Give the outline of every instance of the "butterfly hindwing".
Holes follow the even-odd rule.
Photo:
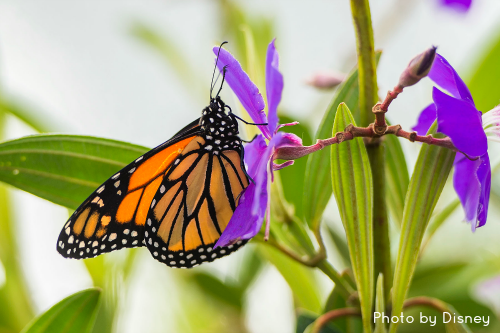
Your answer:
[[[242,147],[236,144],[229,149],[212,152],[212,146],[206,143],[202,137],[197,137],[190,143],[176,160],[173,167],[167,173],[154,197],[149,211],[145,228],[145,241],[147,246],[154,258],[172,267],[190,267],[225,256],[242,246],[247,241],[240,241],[235,244],[213,250],[213,247],[226,227],[237,206],[239,198],[243,191],[248,185],[248,179],[244,171],[242,163]]]
[[[168,141],[141,156],[104,182],[72,215],[60,233],[57,246],[59,253],[65,257],[78,259],[94,257],[100,254],[126,247],[134,247],[143,246],[144,236],[144,227],[151,202],[166,174],[175,160],[184,149],[199,133],[198,119],[187,126]]]

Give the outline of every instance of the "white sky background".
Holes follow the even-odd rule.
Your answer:
[[[2,89],[56,119],[65,133],[92,135],[127,141],[152,147],[166,140],[179,129],[197,117],[208,100],[208,92],[213,62],[212,45],[225,38],[218,29],[217,5],[210,1],[161,1],[157,0],[129,1],[33,1],[0,0],[0,80]],[[312,1],[261,1],[241,2],[250,12],[272,18],[276,24],[277,43],[285,85],[282,107],[299,120],[307,119],[316,127],[332,94],[317,91],[304,85],[304,79],[312,72],[322,69],[333,69],[346,72],[354,65],[352,58],[355,44],[348,0]],[[491,34],[499,31],[500,2],[496,0],[476,0],[472,10],[466,16],[438,9],[436,0],[372,0],[376,48],[385,50],[378,71],[381,94],[395,85],[401,72],[412,57],[432,45],[439,45],[439,50],[460,73],[467,74],[468,64],[476,59]],[[27,273],[36,306],[41,311],[71,293],[89,286],[91,282],[81,262],[65,260],[54,251],[58,234],[68,215],[67,210],[16,190],[19,241],[22,243],[21,260]],[[176,288],[164,284],[175,283],[166,268],[144,255],[144,268],[137,275],[130,296],[132,302],[118,326],[120,332],[154,332],[154,327],[168,327],[162,311],[148,311],[148,303],[161,304],[163,311],[175,306],[169,299],[151,291],[155,288],[167,292]],[[284,281],[271,266],[258,279],[249,298],[247,323],[252,332],[290,332],[294,329],[292,297]],[[179,82],[174,72],[160,57],[130,35],[130,26],[137,19],[157,28],[176,42],[207,84],[207,101],[195,99]],[[451,233],[460,241],[439,250],[442,256],[466,248],[471,252],[481,247],[487,251],[499,253],[496,241],[499,230],[497,211],[489,219],[488,231],[471,235],[468,227],[460,223],[461,213],[442,230],[440,234]],[[392,123],[401,123],[405,129],[414,124],[419,111],[431,101],[429,81],[408,89],[394,102],[389,115]],[[239,259],[237,254],[205,266],[222,274],[230,274]],[[29,129],[13,121],[9,136],[14,138],[31,133]],[[411,170],[418,148],[405,143]],[[406,12],[399,20],[388,13],[395,7]],[[326,288],[332,285],[322,280]]]

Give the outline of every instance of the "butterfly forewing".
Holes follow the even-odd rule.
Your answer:
[[[153,200],[148,215],[145,236],[146,244],[154,258],[172,267],[190,267],[225,256],[239,248],[245,242],[241,241],[227,247],[220,247],[214,250],[213,247],[226,227],[237,206],[238,200],[242,192],[248,185],[248,179],[243,169],[241,161],[241,146],[235,145],[228,149],[212,152],[213,146],[200,136],[193,140],[177,159],[172,167],[164,178]]]
[[[112,176],[97,189],[72,215],[62,230],[58,240],[57,249],[64,257],[80,259],[94,257],[100,254],[126,247],[144,246],[144,228],[148,211],[152,201],[161,183],[176,159],[184,149],[200,132],[198,120],[187,126],[168,141],[148,152],[134,161]]]

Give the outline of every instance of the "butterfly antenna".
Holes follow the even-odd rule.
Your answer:
[[[219,89],[217,93],[216,97],[218,97],[222,89],[224,81],[225,81],[225,75],[227,70],[227,66],[226,64],[223,68],[222,75],[222,81]]]
[[[219,49],[216,60],[212,77],[210,92],[210,99],[212,99],[212,92],[215,84],[214,82],[215,72],[217,68],[217,65],[219,57],[220,51],[223,45],[229,42],[225,41],[220,44]]]

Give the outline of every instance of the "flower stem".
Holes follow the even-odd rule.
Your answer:
[[[371,166],[377,166],[372,168],[373,190],[375,194],[373,198],[373,248],[375,254],[374,259],[374,279],[376,280],[380,273],[383,273],[384,304],[388,304],[393,276],[392,272],[390,246],[389,229],[385,190],[386,184],[384,164],[385,147],[381,144],[367,146],[367,151]]]
[[[406,139],[412,142],[420,142],[447,148],[456,152],[460,152],[471,160],[476,160],[477,158],[469,156],[456,148],[449,137],[440,138],[436,138],[431,135],[421,136],[414,132],[409,132],[402,129],[400,125],[396,125],[386,126],[381,133],[377,133],[375,127],[375,123],[371,123],[368,127],[356,127],[351,124],[342,132],[338,132],[331,138],[321,140],[317,140],[316,144],[310,146],[292,147],[283,147],[278,149],[275,157],[279,159],[288,160],[292,160],[297,159],[322,149],[333,144],[339,144],[345,141],[351,140],[356,137],[372,138],[367,144],[367,150],[370,145],[379,144],[378,139],[382,136],[392,134]]]
[[[340,309],[336,309],[328,312],[324,314],[317,318],[313,325],[313,330],[312,328],[311,333],[319,333],[324,326],[329,322],[333,320],[341,317],[352,316],[361,316],[360,310],[356,308],[344,308]]]
[[[441,300],[425,296],[420,296],[418,297],[410,298],[404,302],[403,308],[408,308],[416,306],[422,306],[431,307],[435,309],[440,312],[448,312],[449,310],[445,303]]]
[[[370,9],[368,0],[351,0],[351,8],[355,29],[357,45],[358,66],[359,76],[359,100],[361,125],[366,126],[370,123],[373,116],[371,112],[373,105],[378,101],[377,92],[377,86],[376,67],[373,34]]]
[[[323,271],[335,284],[335,287],[343,297],[344,299],[348,299],[352,295],[353,295],[355,291],[353,289],[341,276],[333,267],[327,260],[323,260],[318,263],[316,267]]]
[[[357,44],[359,93],[360,121],[361,126],[368,126],[373,119],[372,106],[378,102],[376,68],[373,33],[369,0],[351,0],[351,8],[354,24]],[[374,200],[373,211],[373,238],[378,241],[374,245],[374,258],[378,258],[375,264],[375,277],[382,273],[386,276],[390,276],[387,271],[391,272],[390,259],[390,252],[386,250],[386,246],[390,247],[389,243],[380,244],[389,241],[388,231],[387,208],[385,202],[385,172],[382,143],[377,135],[371,142],[365,142],[370,161],[373,179],[373,196]],[[376,120],[372,128],[379,135],[378,129],[385,126],[384,112],[380,115],[375,113]],[[363,327],[365,333],[371,332],[371,318],[363,318]],[[383,253],[376,252],[383,251]]]

